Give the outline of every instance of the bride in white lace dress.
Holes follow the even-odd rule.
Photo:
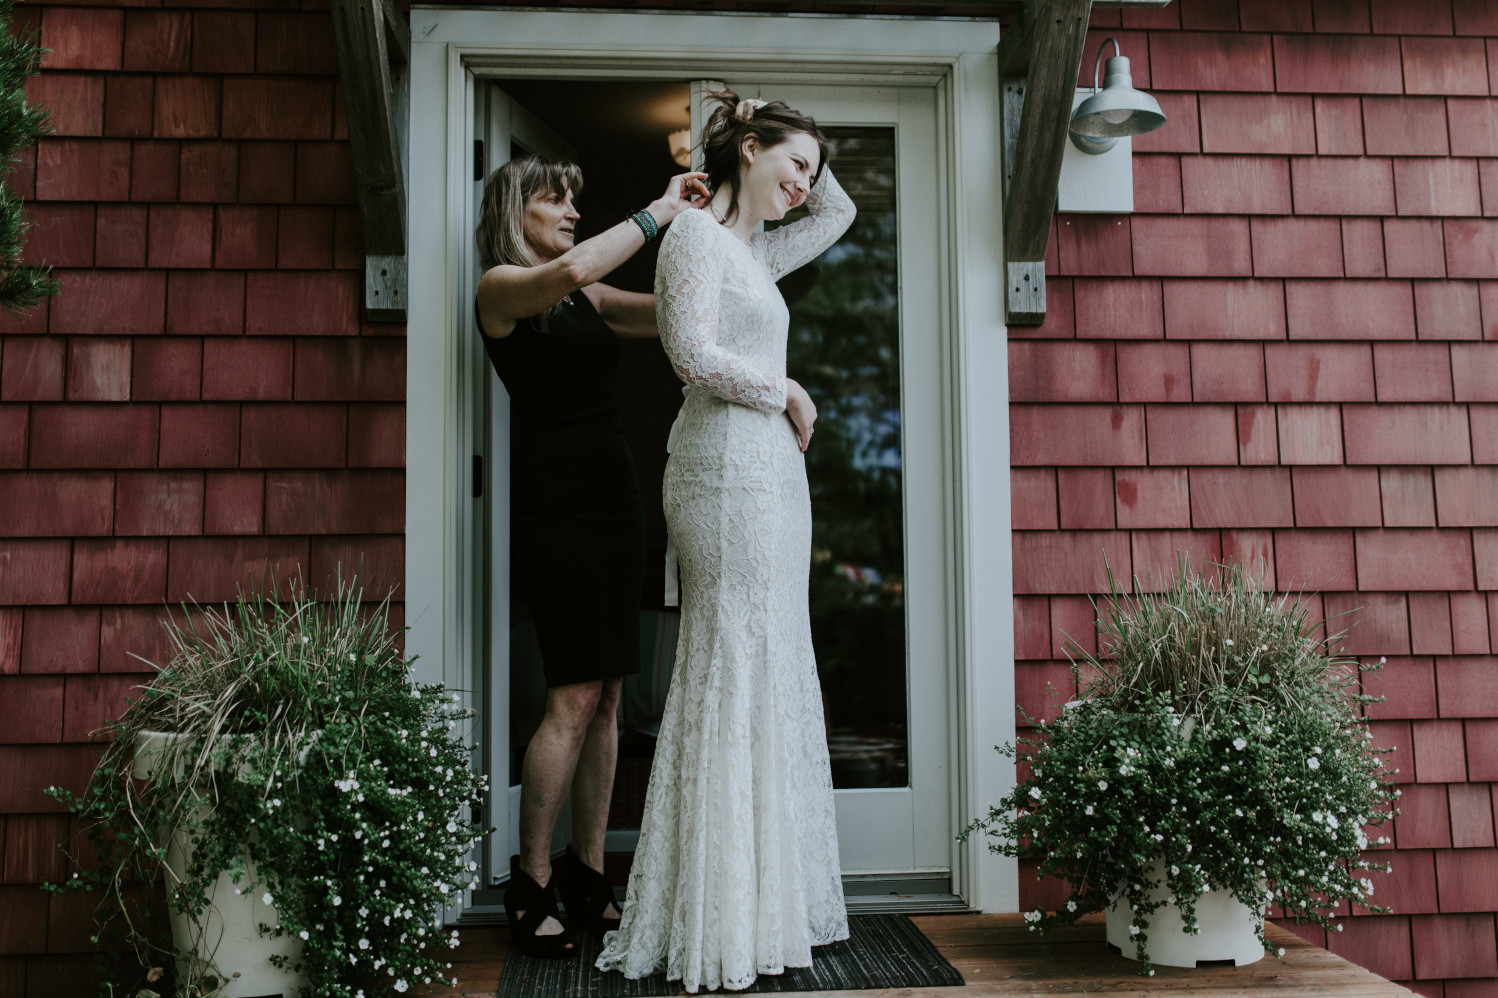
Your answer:
[[[666,518],[680,562],[682,615],[677,653],[619,931],[608,934],[597,967],[638,979],[663,970],[686,989],[745,989],[760,975],[811,965],[812,947],[847,938],[824,715],[807,610],[812,521],[804,459],[817,411],[802,387],[785,375],[789,315],[775,280],[814,259],[848,228],[855,208],[825,166],[827,143],[813,121],[778,102],[740,101],[733,94],[718,94],[703,140],[712,198],[703,210],[679,214],[662,244],[655,285],[661,341],[687,389],[662,487]],[[778,219],[804,200],[810,216],[769,232],[754,232],[760,221]]]

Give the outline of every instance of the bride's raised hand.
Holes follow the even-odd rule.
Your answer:
[[[817,410],[809,395],[799,383],[792,379],[786,378],[786,407],[785,411],[795,430],[800,450],[804,453],[810,444],[814,423],[817,417]]]
[[[703,182],[708,174],[700,172],[688,172],[672,177],[664,194],[646,208],[659,226],[663,227],[669,223],[684,210],[700,206],[705,203],[710,193]],[[698,201],[692,201],[693,197],[697,197]]]

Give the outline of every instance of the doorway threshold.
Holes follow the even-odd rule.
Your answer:
[[[964,899],[950,892],[950,878],[946,873],[927,875],[849,875],[844,877],[845,904],[849,914],[962,914],[974,911]],[[497,884],[494,888],[476,890],[473,894],[473,903],[461,913],[455,924],[460,927],[507,924],[502,905],[502,890]],[[622,900],[623,889],[615,888],[616,899]]]
[[[952,892],[950,875],[946,870],[927,874],[864,875],[844,875],[843,880],[846,906],[849,914],[949,914],[966,913],[973,910],[964,899]]]

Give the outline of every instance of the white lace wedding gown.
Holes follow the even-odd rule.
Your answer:
[[[758,975],[811,965],[811,947],[847,938],[824,715],[811,639],[808,604],[811,516],[804,459],[784,410],[788,311],[774,281],[818,256],[852,223],[854,205],[826,170],[807,199],[810,216],[744,243],[705,211],[686,211],[675,220],[662,245],[655,284],[661,339],[674,368],[689,387],[665,472],[663,494],[666,517],[681,563],[682,616],[677,651],[619,930],[608,935],[596,966],[637,979],[663,970],[687,990],[748,987]]]

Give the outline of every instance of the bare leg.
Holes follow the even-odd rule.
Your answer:
[[[553,833],[601,698],[604,680],[553,687],[549,690],[545,717],[528,746],[523,764],[520,814],[521,868],[539,884],[545,886],[551,879],[550,847]],[[547,918],[537,931],[538,935],[555,935],[565,930],[554,918]]]
[[[572,784],[573,845],[581,861],[596,872],[603,872],[604,848],[608,812],[613,789],[618,750],[617,708],[622,682],[620,678],[602,680],[602,690],[594,716],[587,729]],[[604,913],[605,917],[618,917],[617,908],[611,904]]]

